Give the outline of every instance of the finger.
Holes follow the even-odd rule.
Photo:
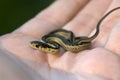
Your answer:
[[[34,18],[25,24],[19,29],[18,28],[17,32],[20,32],[31,35],[35,37],[39,37],[47,32],[51,31],[51,30],[59,28],[65,24],[67,22],[77,13],[79,9],[83,7],[88,1],[89,0],[68,0],[70,1],[66,0],[58,0],[54,2],[53,5],[52,5],[48,8],[43,11]]]
[[[108,42],[106,43],[105,48],[106,48],[115,53],[120,55],[120,20],[119,20],[117,25],[113,28],[111,34],[109,36]]]
[[[120,9],[119,9],[113,12],[108,16],[106,18],[100,27],[100,32],[98,36],[95,41],[96,42],[94,46],[94,47],[101,46],[105,46],[107,41],[108,40],[110,36],[109,35],[114,26],[119,19],[120,17],[119,13],[120,15]],[[120,7],[119,4],[120,6],[120,0],[113,0],[113,1],[106,13],[113,9],[117,7]]]
[[[68,24],[63,28],[71,30],[74,32],[75,32],[76,35],[83,36],[90,34],[91,31],[95,28],[97,23],[106,10],[110,4],[112,0],[107,1],[103,0],[97,0],[99,1],[93,0],[90,1],[92,2],[89,2],[85,8],[83,10],[79,12],[77,16]]]

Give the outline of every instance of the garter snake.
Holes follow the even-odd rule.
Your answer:
[[[83,36],[75,37],[74,33],[71,31],[66,30],[62,29],[58,29],[49,33],[48,34],[43,36],[39,41],[31,41],[30,44],[31,47],[42,51],[54,54],[54,53],[58,53],[60,49],[60,47],[64,48],[65,50],[70,51],[74,53],[77,53],[82,50],[88,49],[91,45],[91,41],[96,38],[99,33],[99,28],[101,23],[109,14],[118,9],[120,9],[120,7],[116,7],[118,8],[115,8],[111,10],[102,17],[97,24],[96,29],[96,31],[94,35],[90,37]]]

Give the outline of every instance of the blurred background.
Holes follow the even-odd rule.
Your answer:
[[[51,4],[54,0],[0,0],[0,36],[4,34],[8,33],[19,27],[27,21],[33,17],[39,12]]]

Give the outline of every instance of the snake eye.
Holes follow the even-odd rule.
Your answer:
[[[39,45],[37,44],[34,46],[37,48],[39,48]]]
[[[33,47],[38,48],[39,48],[40,44],[39,45],[39,41],[32,41],[31,44]]]

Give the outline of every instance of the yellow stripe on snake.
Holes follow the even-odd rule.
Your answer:
[[[84,50],[90,48],[91,44],[91,41],[96,38],[99,33],[99,27],[102,21],[112,12],[118,9],[120,9],[120,7],[116,7],[118,8],[115,8],[110,11],[100,19],[96,27],[96,31],[94,35],[90,37],[83,36],[77,37],[76,37],[72,31],[65,30],[63,29],[59,29],[51,32],[46,35],[43,36],[40,40],[41,41],[31,41],[30,44],[31,47],[45,52],[55,54],[53,53],[58,53],[60,49],[60,47],[64,48],[66,51],[70,51],[74,53],[78,53],[79,51]]]

